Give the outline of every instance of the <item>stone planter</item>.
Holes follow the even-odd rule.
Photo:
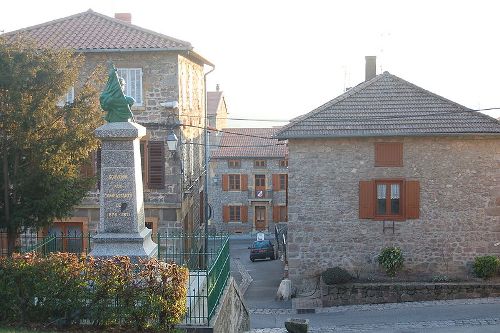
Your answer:
[[[289,333],[307,333],[308,331],[309,320],[308,319],[290,318],[285,321],[285,327]]]

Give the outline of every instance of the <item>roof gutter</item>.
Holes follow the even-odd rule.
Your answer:
[[[274,138],[279,140],[300,139],[331,139],[354,138],[359,138],[374,137],[378,138],[383,137],[439,137],[449,136],[451,137],[470,136],[488,136],[486,137],[495,136],[500,136],[500,133],[496,133],[486,132],[483,133],[479,132],[473,133],[425,133],[391,134],[379,134],[381,135],[373,134],[342,135],[336,136],[330,136],[326,135],[322,136],[315,135],[307,136],[292,136],[294,135],[287,136],[283,135],[275,136]]]

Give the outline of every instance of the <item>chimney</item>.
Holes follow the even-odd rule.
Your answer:
[[[220,88],[219,84],[216,84],[216,91],[219,92]]]
[[[125,22],[129,24],[131,24],[131,13],[115,13],[115,14],[114,18]]]
[[[375,77],[376,75],[376,56],[365,56],[365,62],[366,60],[365,69],[365,81],[367,81]]]

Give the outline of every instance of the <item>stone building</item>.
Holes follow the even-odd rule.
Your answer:
[[[379,269],[376,259],[382,248],[396,245],[403,250],[407,274],[456,276],[462,278],[471,273],[471,263],[477,255],[500,254],[500,248],[493,245],[500,240],[500,124],[498,120],[467,108],[430,92],[387,72],[376,76],[374,65],[366,71],[373,74],[366,81],[283,127],[275,136],[288,140],[289,154],[289,201],[288,254],[290,278],[299,288],[303,288],[328,267],[340,266],[367,278]]]
[[[131,15],[126,13],[118,14],[113,18],[89,10],[85,12],[5,34],[1,37],[12,38],[22,35],[44,47],[57,48],[69,48],[85,56],[85,63],[81,74],[82,78],[99,65],[106,67],[110,60],[126,82],[126,94],[135,98],[136,102],[132,109],[136,122],[146,127],[148,134],[141,140],[141,156],[142,160],[146,225],[153,230],[153,235],[170,229],[192,231],[200,225],[202,211],[200,205],[203,201],[203,167],[204,161],[203,134],[205,103],[204,66],[212,64],[194,51],[190,43],[139,27],[131,23]],[[75,209],[72,218],[56,222],[49,232],[78,233],[95,232],[99,219],[99,190],[97,186]],[[182,144],[173,152],[169,152],[165,139],[170,131],[174,131]],[[99,174],[99,152],[93,156],[89,173]],[[69,103],[79,87],[77,82],[65,100]]]
[[[207,92],[207,122],[209,130],[208,140],[209,144],[209,153],[217,149],[218,144],[222,133],[221,130],[227,127],[228,115],[228,110],[226,100],[222,90],[221,91],[218,83],[216,86],[216,91]]]
[[[273,231],[276,224],[287,222],[288,174],[288,153],[286,142],[279,143],[273,136],[277,128],[225,128],[223,132],[217,149],[213,151],[210,160],[209,203],[212,209],[211,224],[218,230],[234,233],[245,233],[259,231]]]

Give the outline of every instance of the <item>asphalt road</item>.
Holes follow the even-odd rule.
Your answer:
[[[248,247],[252,244],[255,239],[250,237],[239,236],[238,238],[231,238],[230,243],[231,261],[232,259],[231,272],[239,286],[242,281],[241,266],[251,277],[252,281],[249,285],[244,295],[248,308],[252,309],[259,308],[291,308],[291,301],[284,302],[275,300],[276,293],[283,276],[284,263],[280,260],[258,260],[251,262],[249,258],[249,251]],[[241,265],[237,265],[236,261],[240,261]],[[272,237],[266,237],[266,239],[272,239]]]

